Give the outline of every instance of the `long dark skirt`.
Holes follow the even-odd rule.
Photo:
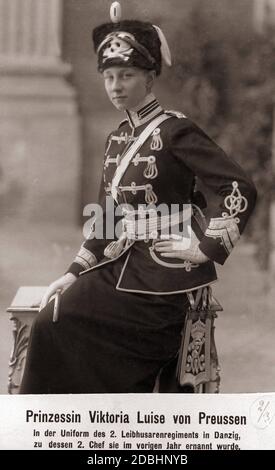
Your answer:
[[[161,368],[175,356],[179,348],[182,329],[188,304],[186,294],[166,295],[153,295],[122,292],[115,289],[123,260],[118,261],[83,275],[62,295],[59,322],[52,323],[53,302],[49,303],[35,319],[31,333],[24,375],[19,393],[29,394],[46,393],[125,393],[152,392],[156,378]]]

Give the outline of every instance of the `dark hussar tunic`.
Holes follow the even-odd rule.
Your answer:
[[[84,242],[69,270],[80,277],[62,296],[60,320],[56,325],[52,323],[52,302],[39,314],[33,326],[24,378],[21,393],[54,393],[151,392],[157,375],[163,365],[176,355],[180,342],[180,334],[188,304],[186,292],[210,284],[216,280],[215,262],[223,264],[240,236],[255,205],[256,193],[254,185],[236,162],[230,158],[198,127],[181,113],[163,111],[154,96],[150,95],[137,113],[128,113],[128,117],[107,140],[99,204],[104,208],[103,230],[109,217],[105,199],[108,195],[116,198],[116,204],[127,203],[137,210],[140,205],[180,204],[191,204],[195,177],[199,178],[211,191],[216,204],[211,212],[209,223],[205,230],[197,217],[192,217],[192,230],[200,241],[200,249],[210,259],[206,263],[196,264],[186,260],[161,257],[154,248],[154,239],[131,241],[113,258],[108,257],[111,239],[90,238]],[[165,113],[168,117],[151,134],[131,159],[124,173],[119,174],[125,153],[151,121]]]

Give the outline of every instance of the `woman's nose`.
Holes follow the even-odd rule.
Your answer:
[[[122,84],[120,79],[114,79],[112,85],[112,89],[114,92],[121,91],[122,87]]]

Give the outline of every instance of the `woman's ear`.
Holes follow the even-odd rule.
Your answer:
[[[146,87],[148,92],[151,92],[156,76],[156,72],[155,70],[151,70],[147,72],[146,78]]]

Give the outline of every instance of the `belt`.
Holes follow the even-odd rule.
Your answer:
[[[188,207],[182,211],[166,215],[159,216],[157,210],[140,208],[137,210],[123,210],[122,229],[122,233],[118,239],[108,244],[104,251],[105,256],[112,259],[120,255],[122,251],[127,249],[136,241],[146,241],[158,239],[160,234],[169,235],[170,231],[169,229],[189,220],[191,220],[191,205],[188,204]]]

